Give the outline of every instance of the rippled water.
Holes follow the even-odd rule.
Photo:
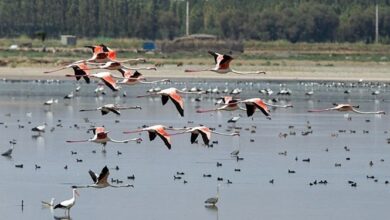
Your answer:
[[[331,107],[333,102],[340,103],[350,102],[367,111],[380,110],[390,111],[388,91],[382,86],[379,96],[370,95],[374,88],[365,87],[347,88],[320,85],[308,86],[295,82],[288,82],[283,87],[291,88],[293,95],[280,98],[282,103],[291,103],[295,108],[272,110],[272,120],[268,120],[258,111],[253,119],[245,117],[245,112],[202,114],[195,113],[197,106],[213,109],[216,95],[203,96],[201,102],[196,102],[193,96],[185,96],[185,117],[181,118],[171,102],[163,107],[159,98],[136,98],[152,86],[139,85],[125,88],[128,97],[116,96],[106,89],[107,95],[96,97],[94,93],[95,84],[83,85],[79,94],[72,101],[61,98],[76,87],[73,82],[18,82],[2,81],[0,85],[0,124],[1,139],[0,152],[6,151],[10,147],[9,140],[17,139],[12,158],[0,157],[0,212],[3,219],[51,219],[65,214],[63,210],[42,209],[40,202],[55,197],[57,202],[71,198],[71,185],[91,184],[88,169],[98,172],[106,165],[110,168],[110,177],[123,180],[125,184],[133,184],[134,188],[79,189],[80,195],[71,211],[72,219],[234,219],[385,219],[389,217],[388,207],[390,184],[386,186],[385,181],[390,179],[390,147],[387,143],[389,125],[389,116],[358,115],[335,112],[307,113],[307,109]],[[229,127],[227,120],[239,114],[243,116],[235,125],[242,128],[240,137],[212,136],[213,141],[219,141],[211,149],[199,144],[190,145],[189,135],[172,136],[172,150],[167,150],[160,139],[150,142],[146,134],[140,134],[144,141],[140,144],[108,144],[106,153],[101,153],[101,146],[93,143],[67,144],[66,139],[85,139],[91,136],[87,131],[90,125],[105,126],[112,138],[121,139],[139,136],[122,134],[126,130],[133,130],[142,125],[164,124],[176,127],[203,124],[222,132]],[[225,89],[242,88],[241,98],[261,97],[269,99],[257,91],[263,88],[272,88],[276,93],[280,88],[280,82],[199,82],[183,81],[159,87],[196,87]],[[79,112],[79,109],[95,107],[108,103],[142,106],[142,110],[123,111],[120,117],[113,115],[101,116],[99,112]],[[221,184],[218,208],[205,208],[203,202],[208,198],[216,195],[216,185]],[[48,124],[48,131],[36,137],[30,128],[44,123]],[[229,154],[239,147],[243,161],[236,161]],[[58,103],[48,107],[43,106],[43,102],[51,98],[58,99]],[[315,180],[327,180],[327,185],[308,185]],[[186,173],[181,180],[174,180],[177,171]],[[304,137],[301,132],[308,131],[308,122],[314,132]],[[314,88],[314,96],[308,97],[303,93]],[[279,133],[297,133],[280,139]],[[356,188],[349,185],[348,180],[358,183]],[[127,176],[135,174],[135,180],[128,180]],[[204,178],[202,174],[212,174],[212,178]],[[343,94],[345,89],[351,89],[351,94]],[[25,168],[15,168],[16,164],[23,164]],[[251,133],[252,126],[256,126],[255,133]],[[294,170],[296,174],[289,174],[287,170]],[[367,179],[367,175],[373,175],[375,179]],[[310,163],[301,161],[310,157]],[[217,162],[223,163],[220,167],[215,166]],[[40,165],[41,169],[35,169],[35,164]],[[70,151],[77,151],[77,155],[72,155]],[[335,167],[335,163],[340,163],[342,167]],[[227,178],[233,183],[227,185]],[[274,178],[274,185],[268,182]],[[224,181],[216,181],[219,176]],[[75,161],[82,158],[81,164]],[[123,153],[117,156],[117,150]],[[371,160],[374,166],[368,166]],[[346,152],[344,146],[351,150]]]

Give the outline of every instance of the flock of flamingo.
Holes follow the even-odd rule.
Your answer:
[[[171,81],[169,79],[165,79],[153,81],[149,81],[138,71],[145,70],[149,70],[158,71],[156,67],[152,66],[136,68],[132,66],[126,66],[125,63],[132,63],[146,62],[145,58],[118,60],[116,51],[104,45],[86,46],[91,49],[93,54],[91,58],[80,60],[59,68],[44,72],[46,74],[72,68],[75,74],[64,75],[67,77],[73,77],[78,81],[82,79],[88,84],[92,82],[91,78],[95,78],[101,80],[103,84],[114,92],[119,91],[122,86],[143,83],[154,83]],[[190,140],[193,144],[200,135],[202,140],[205,145],[209,145],[212,134],[228,136],[239,136],[239,132],[225,133],[219,132],[204,125],[189,127],[174,128],[158,124],[141,128],[137,130],[124,131],[123,134],[131,134],[147,132],[151,142],[158,136],[169,150],[172,146],[171,137],[177,135],[190,134]],[[266,102],[260,98],[256,97],[242,100],[233,96],[224,96],[218,102],[218,107],[211,109],[198,109],[196,113],[202,113],[222,111],[244,111],[248,117],[252,117],[258,109],[267,119],[271,119],[271,112],[268,107],[277,108],[290,108],[294,105],[278,105]],[[78,188],[133,187],[130,185],[113,185],[108,182],[109,170],[105,165],[99,175],[90,170],[89,173],[93,182],[89,185],[79,186],[73,186],[72,191],[73,195],[71,199],[55,204],[53,199],[49,202],[42,202],[46,205],[55,209],[59,208],[64,209],[66,214],[69,215],[70,209],[74,206],[78,192]],[[153,91],[145,95],[137,96],[137,98],[154,96],[161,97],[162,105],[166,105],[169,100],[173,103],[179,115],[183,118],[185,111],[185,104],[181,94],[191,94],[202,95],[204,91],[185,91],[174,88],[167,88],[157,91]],[[196,70],[190,69],[185,70],[185,72],[190,72],[210,71],[222,74],[230,73],[241,74],[265,74],[265,71],[241,72],[230,68],[230,62],[234,59],[230,55],[209,51],[214,58],[215,64],[215,68],[209,68]],[[142,138],[132,138],[124,140],[116,140],[109,137],[108,132],[103,125],[89,129],[93,132],[93,137],[83,140],[67,140],[68,143],[91,142],[103,145],[103,151],[106,151],[105,147],[108,142],[117,143],[142,142]],[[142,110],[141,106],[122,106],[115,104],[106,104],[100,107],[91,109],[81,109],[78,111],[100,111],[103,116],[110,113],[121,115],[120,111],[124,110],[135,109]],[[345,112],[349,111],[360,114],[385,114],[385,111],[365,112],[358,110],[359,106],[354,106],[350,104],[335,104],[335,106],[324,109],[313,109],[308,112],[338,111]],[[219,184],[217,187],[217,196],[206,200],[204,204],[214,206],[217,204],[219,196]],[[45,125],[34,127],[32,130],[40,133],[45,131]],[[11,155],[13,147],[1,155],[6,156]],[[120,75],[116,75],[109,71],[118,71]],[[90,70],[98,70],[98,73],[91,73]],[[239,155],[237,151],[231,154]]]

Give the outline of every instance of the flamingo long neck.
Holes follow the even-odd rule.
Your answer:
[[[168,81],[168,79],[162,79],[162,80],[148,81],[143,80],[139,80],[140,83],[145,84],[150,84],[155,83]]]
[[[59,71],[68,68],[66,67],[62,67],[60,68],[47,71],[43,72],[46,74]]]
[[[185,94],[200,94],[203,92],[196,92],[182,91],[178,90],[178,93]]]
[[[138,96],[136,97],[139,98],[148,97],[158,95],[157,93],[150,93],[150,94]]]
[[[291,105],[277,105],[268,103],[264,103],[268,106],[275,107],[283,108],[294,107]]]
[[[65,142],[70,143],[74,143],[87,142],[91,140],[92,139],[88,139],[84,140],[68,140]]]
[[[144,131],[140,129],[139,130],[129,131],[125,131],[122,133],[127,134],[138,133]]]
[[[329,111],[332,109],[310,109],[312,110],[308,110],[308,112],[320,112]]]
[[[266,74],[266,72],[262,71],[236,71],[238,70],[231,69],[231,72],[238,74]]]
[[[234,136],[238,134],[236,133],[223,133],[214,131],[210,131],[210,132],[218,135],[229,136]]]
[[[199,113],[214,112],[214,111],[223,110],[221,109],[200,109],[202,110],[198,110],[195,112]]]
[[[386,114],[382,111],[370,112],[366,112],[360,111],[354,108],[352,108],[352,111],[359,114]]]
[[[129,141],[133,141],[133,139],[125,140],[117,140],[109,138],[108,137],[108,141],[115,143],[128,143]]]
[[[196,70],[192,69],[186,69],[185,72],[200,72],[211,71],[214,69],[200,69]]]
[[[133,62],[138,62],[141,60],[137,59],[128,59],[124,60],[114,60],[112,61],[122,63]]]

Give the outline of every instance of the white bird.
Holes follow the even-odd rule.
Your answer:
[[[240,116],[236,116],[232,118],[227,121],[229,123],[236,123],[240,118]]]
[[[52,105],[54,103],[54,99],[50,99],[46,101],[45,100],[44,105]]]
[[[217,193],[216,197],[213,197],[209,198],[205,201],[205,205],[208,206],[215,206],[219,199],[219,190],[220,184],[218,184],[217,187]]]
[[[108,186],[117,188],[122,187],[132,187],[134,186],[129,184],[127,185],[121,185],[119,186],[111,185],[107,180],[110,173],[109,174],[109,170],[106,165],[101,171],[102,172],[98,175],[94,172],[91,170],[89,170],[89,173],[94,183],[90,185],[82,186],[73,186],[73,188],[88,188],[90,187],[95,188],[99,188],[97,189],[108,187]]]
[[[68,212],[68,217],[70,214],[70,209],[74,206],[76,199],[76,195],[79,196],[78,191],[75,189],[73,189],[73,194],[72,198],[61,202],[53,207],[55,208],[53,209],[62,208],[60,209],[65,209],[65,215],[67,210]]]
[[[38,132],[39,135],[44,132],[45,132],[46,125],[44,124],[45,125],[40,125],[32,128],[31,130],[37,132]]]

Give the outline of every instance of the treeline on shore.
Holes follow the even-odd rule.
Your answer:
[[[263,41],[286,40],[292,42],[355,42],[359,41],[370,43],[375,40],[375,4],[379,4],[379,27],[380,39],[382,43],[390,43],[390,0],[368,1],[364,0],[222,0],[189,0],[190,8],[190,33],[202,33],[213,34],[225,39],[242,40],[258,40]],[[36,35],[50,37],[56,37],[61,34],[73,34],[77,36],[90,37],[132,38],[151,39],[174,39],[185,34],[186,0],[23,0],[2,0],[0,4],[0,37],[13,37],[23,35],[32,36]]]

